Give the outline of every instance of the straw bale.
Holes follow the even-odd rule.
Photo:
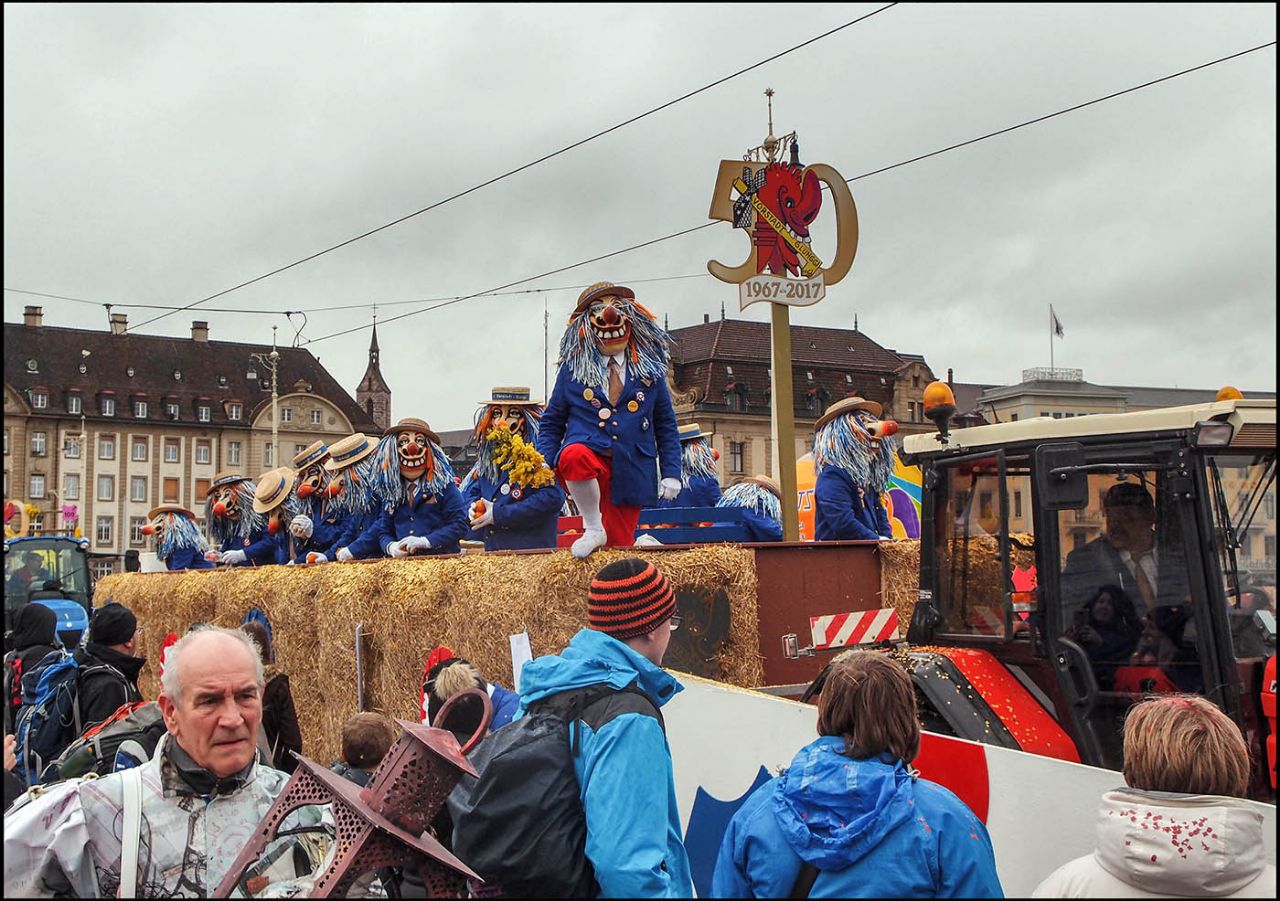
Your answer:
[[[486,678],[511,685],[509,634],[528,631],[534,656],[558,653],[586,623],[586,595],[592,575],[606,564],[631,555],[655,561],[676,587],[725,588],[732,612],[730,634],[719,660],[721,680],[748,687],[763,683],[757,616],[757,586],[753,551],[728,545],[710,545],[686,550],[605,549],[580,562],[567,551],[518,555],[466,554],[459,557],[311,566],[244,568],[165,574],[120,573],[99,581],[96,597],[116,599],[133,609],[144,627],[142,652],[153,662],[144,669],[141,685],[146,698],[158,694],[155,663],[166,632],[183,634],[196,620],[235,628],[250,607],[259,606],[271,620],[277,667],[289,675],[306,755],[327,764],[338,755],[341,725],[356,709],[355,626],[362,623],[367,637],[365,644],[365,707],[416,722],[424,659],[435,645],[444,644],[471,660]]]
[[[892,607],[898,614],[900,630],[904,636],[910,624],[918,594],[919,578],[920,544],[919,539],[905,539],[888,542],[882,542],[879,546],[881,557],[881,592],[882,606]]]

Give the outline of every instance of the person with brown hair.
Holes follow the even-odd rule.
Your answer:
[[[1247,802],[1250,765],[1248,749],[1237,725],[1210,701],[1194,695],[1173,695],[1144,701],[1131,708],[1125,722],[1123,774],[1127,787],[1105,793],[1100,802],[1095,852],[1062,865],[1034,890],[1033,897],[1276,897],[1276,870],[1266,862],[1262,814]]]
[[[341,759],[329,768],[337,774],[362,787],[367,787],[374,771],[381,762],[398,736],[398,731],[394,723],[384,715],[367,711],[353,714],[342,727]]]
[[[908,766],[920,749],[920,732],[913,686],[903,666],[883,653],[856,650],[843,653],[830,663],[818,699],[818,739],[798,751],[788,769],[755,791],[733,817],[723,838],[713,877],[712,894],[717,897],[756,898],[814,897],[1003,897],[990,839],[983,823],[948,789],[922,778]]]
[[[290,751],[302,752],[302,738],[288,676],[277,667],[271,632],[260,620],[251,619],[239,627],[258,645],[264,665],[266,680],[262,696],[262,725],[269,765],[286,773],[292,773],[298,764]]]

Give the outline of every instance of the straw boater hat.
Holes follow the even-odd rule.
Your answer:
[[[758,474],[751,477],[743,479],[744,482],[749,482],[757,484],[768,490],[781,501],[781,489],[777,482],[767,475]]]
[[[330,452],[328,446],[322,441],[316,441],[295,456],[292,461],[295,469],[302,470],[323,460]]]
[[[836,417],[840,415],[857,411],[864,411],[870,413],[878,419],[882,416],[882,408],[879,403],[856,396],[845,398],[831,405],[827,409],[817,421],[814,426],[815,432]]]
[[[329,449],[329,459],[325,461],[324,468],[331,472],[351,466],[373,453],[376,448],[376,442],[363,433],[356,433],[334,443]]]
[[[624,299],[635,300],[635,295],[632,290],[623,286],[618,286],[606,281],[597,283],[592,285],[582,292],[572,315],[576,316],[584,311],[595,301],[603,297],[613,296]]]
[[[289,467],[280,467],[268,471],[259,476],[253,504],[254,511],[261,514],[272,510],[284,501],[293,487],[296,477],[296,471]]]
[[[167,513],[180,513],[194,520],[195,516],[194,512],[178,504],[170,503],[166,503],[153,508],[148,515],[148,520],[153,520],[158,516]]]
[[[678,433],[680,442],[701,438],[710,437],[701,431],[700,426],[696,423],[692,423],[678,427]]]
[[[491,399],[479,403],[488,404],[528,405],[537,406],[542,404],[538,401],[530,399],[531,391],[529,387],[495,387],[491,389]]]
[[[425,420],[414,418],[405,418],[383,431],[384,436],[394,435],[404,431],[421,431],[433,442],[439,446],[440,438],[430,427]]]
[[[216,474],[210,486],[210,490],[225,486],[240,483],[238,482],[248,481],[248,477],[235,470],[227,470]]]

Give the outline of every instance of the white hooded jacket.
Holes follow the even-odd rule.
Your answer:
[[[1181,896],[1226,898],[1275,897],[1276,868],[1266,863],[1261,814],[1244,801],[1226,797],[1155,792],[1124,788],[1105,793],[1100,804],[1095,853],[1064,864],[1036,888],[1033,898],[1099,897],[1135,898]]]

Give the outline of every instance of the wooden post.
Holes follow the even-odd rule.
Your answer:
[[[788,305],[772,302],[772,409],[774,452],[774,475],[781,489],[783,541],[799,541],[798,520],[794,402],[792,380],[792,357]]]

